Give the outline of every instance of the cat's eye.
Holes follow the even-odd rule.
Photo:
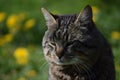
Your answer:
[[[48,45],[47,45],[49,49],[52,49],[50,50],[55,49],[56,45],[55,43],[51,42],[52,43],[48,43]]]
[[[49,43],[54,46],[55,46],[57,45],[53,42]]]

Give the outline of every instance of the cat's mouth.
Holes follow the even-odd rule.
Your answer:
[[[58,62],[54,64],[61,66],[70,65],[74,64],[74,62],[64,63]]]
[[[67,63],[57,62],[51,62],[54,64],[60,66],[72,65],[75,63],[72,62]]]
[[[61,66],[72,65],[76,63],[74,60],[68,61],[62,61],[58,60],[60,61],[55,61],[51,63],[54,64]]]

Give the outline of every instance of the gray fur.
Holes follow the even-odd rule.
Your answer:
[[[61,16],[50,14],[50,16],[51,16],[55,19],[56,23],[51,26],[48,25],[48,29],[44,35],[42,44],[45,57],[49,64],[49,80],[115,80],[115,75],[114,62],[111,48],[107,41],[103,36],[98,30],[92,20],[92,10],[90,6],[86,6],[80,14],[76,15],[65,15]]]

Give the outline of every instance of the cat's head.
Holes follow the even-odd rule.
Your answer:
[[[45,18],[48,29],[45,33],[42,44],[45,57],[48,62],[52,64],[63,65],[71,65],[79,63],[86,63],[90,64],[95,62],[97,56],[96,51],[97,50],[96,47],[97,40],[95,34],[94,34],[96,30],[95,29],[92,19],[92,10],[90,6],[88,5],[79,13],[81,14],[69,15],[54,15],[50,13],[42,7],[42,11]]]

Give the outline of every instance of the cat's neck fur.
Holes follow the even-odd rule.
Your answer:
[[[77,80],[84,80],[84,76],[82,75],[85,73],[77,73],[79,72],[75,70],[78,70],[74,68],[76,67],[70,65],[68,66],[60,66],[53,64],[51,64],[49,68],[49,76],[50,76],[49,80],[74,80],[72,79]]]

